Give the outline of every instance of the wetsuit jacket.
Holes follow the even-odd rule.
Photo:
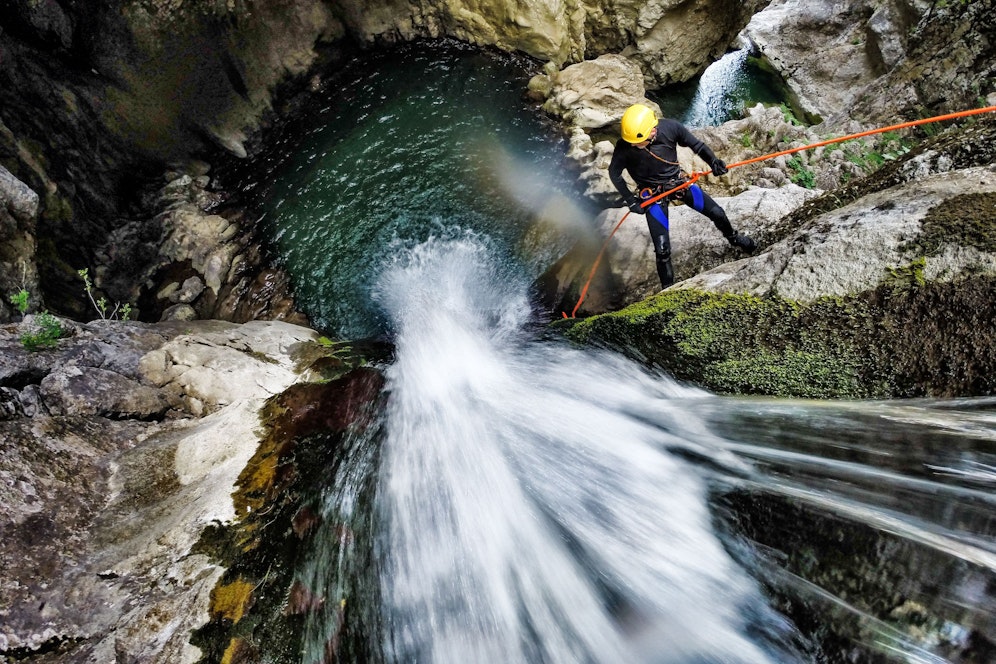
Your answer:
[[[625,169],[640,188],[669,184],[678,180],[682,174],[678,164],[677,145],[689,147],[711,167],[716,160],[716,156],[708,146],[695,136],[681,123],[673,119],[665,118],[659,121],[655,137],[646,148],[639,148],[621,139],[617,141],[608,170],[610,179],[628,205],[638,199],[629,189],[622,174]]]

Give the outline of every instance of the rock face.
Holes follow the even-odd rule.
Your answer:
[[[207,524],[228,522],[236,515],[231,493],[258,444],[259,412],[267,398],[308,377],[307,370],[299,366],[297,350],[314,345],[315,332],[282,322],[260,322],[242,326],[217,321],[176,324],[102,323],[75,326],[75,334],[48,350],[29,354],[18,342],[18,331],[9,325],[0,331],[0,441],[0,529],[0,657],[26,658],[45,652],[50,661],[129,661],[194,662],[201,654],[189,641],[191,630],[207,622],[210,593],[224,570],[194,547]]]
[[[58,3],[11,2],[0,21],[0,84],[7,94],[0,115],[0,162],[41,198],[38,235],[45,239],[41,282],[47,299],[59,310],[80,315],[72,303],[79,286],[72,275],[82,267],[98,268],[95,250],[131,223],[133,235],[136,216],[141,215],[143,187],[163,172],[166,161],[187,161],[193,152],[213,148],[244,156],[245,132],[271,110],[274,88],[289,77],[303,74],[319,55],[315,45],[343,37],[342,27],[326,4],[307,1],[238,8],[217,2],[165,3],[87,3],[65,6]]]
[[[996,47],[990,37],[995,26],[992,0],[961,3],[934,3],[923,0],[898,0],[884,3],[861,0],[845,3],[773,0],[767,8],[753,16],[743,34],[782,75],[807,111],[825,117],[830,126],[844,126],[853,121],[866,125],[879,124],[882,118],[923,116],[923,109],[954,111],[977,106],[979,98],[994,92],[993,76]]]
[[[861,89],[893,66],[904,53],[904,43],[900,40],[909,34],[910,21],[915,24],[916,8],[909,6],[898,8],[905,3],[876,3],[860,1],[842,5],[826,2],[805,2],[798,0],[774,0],[766,9],[753,17],[745,30],[746,37],[782,75],[796,94],[801,105],[810,112],[823,116],[834,114],[850,106]],[[880,26],[878,32],[872,29],[872,25]]]
[[[621,53],[639,62],[646,73],[648,83],[655,87],[690,79],[725,53],[753,14],[768,4],[766,0],[731,1],[727,0],[701,0],[694,2],[673,1],[640,5],[636,18],[635,43],[626,46]]]
[[[961,244],[954,234],[932,255],[923,258],[923,247],[915,241],[927,220],[941,210],[963,206],[966,195],[996,203],[996,170],[987,166],[917,177],[913,182],[870,194],[842,207],[815,218],[804,227],[758,256],[703,272],[680,284],[680,288],[701,288],[717,292],[745,292],[760,296],[774,295],[802,302],[810,302],[825,296],[845,296],[874,289],[921,259],[917,267],[927,281],[949,281],[967,275],[996,275],[996,247],[987,248]]]
[[[160,193],[158,206],[160,210],[154,220],[161,232],[149,243],[138,242],[132,249],[124,248],[125,242],[117,241],[106,250],[107,265],[115,265],[110,255],[121,256],[145,255],[145,261],[132,269],[144,277],[139,280],[131,279],[131,293],[148,318],[166,320],[216,319],[243,322],[259,319],[284,320],[298,324],[306,324],[306,318],[296,310],[289,277],[284,271],[265,262],[253,225],[245,223],[243,210],[219,206],[216,194],[207,189],[208,177],[183,174],[170,181]],[[129,279],[121,279],[121,288],[128,287]],[[120,274],[124,271],[119,268],[108,272]]]
[[[895,66],[865,89],[851,112],[856,117],[873,121],[882,117],[914,116],[923,109],[951,112],[996,103],[996,43],[991,37],[996,29],[996,7],[991,0],[976,0],[964,3],[912,3],[920,12],[919,20],[909,33],[905,55]]]

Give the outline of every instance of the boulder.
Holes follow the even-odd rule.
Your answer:
[[[912,182],[869,194],[845,206],[817,217],[785,239],[773,245],[757,256],[706,271],[682,282],[675,288],[695,288],[718,292],[744,292],[760,296],[773,295],[801,302],[810,302],[825,296],[846,296],[871,290],[895,278],[897,272],[916,270],[922,279],[929,281],[951,281],[967,275],[996,275],[996,247],[990,249],[966,245],[958,227],[949,229],[950,235],[926,257],[918,240],[925,221],[947,208],[965,208],[964,195],[984,196],[988,193],[996,202],[996,174],[991,167],[977,167],[953,172],[929,174]]]
[[[41,382],[39,390],[45,407],[51,415],[96,415],[120,419],[127,418],[148,419],[161,417],[170,407],[165,395],[159,390],[112,371],[95,367],[67,366],[49,373]]]
[[[642,73],[638,65],[631,60],[620,55],[606,54],[594,59],[571,65],[551,75],[539,75],[536,79],[546,76],[549,81],[549,92],[543,108],[546,112],[563,119],[569,126],[581,128],[588,131],[605,128],[618,123],[627,107],[634,103],[644,103],[656,108],[656,104],[646,99]],[[531,85],[543,88],[544,84],[531,82]]]
[[[23,222],[33,221],[38,213],[40,201],[38,194],[31,189],[28,185],[18,179],[0,164],[0,207],[5,207],[17,218]]]
[[[0,372],[0,530],[0,558],[4,572],[0,577],[0,651],[39,658],[55,650],[68,661],[198,662],[204,655],[190,643],[192,632],[208,621],[212,591],[226,570],[196,548],[209,524],[227,524],[237,516],[232,493],[260,441],[260,412],[266,399],[300,381],[305,374],[296,361],[298,346],[317,337],[313,331],[283,323],[255,323],[244,328],[214,320],[179,324],[99,323],[83,325],[54,350],[29,354],[19,347],[15,330],[0,328],[0,358],[12,353],[33,370]],[[173,384],[186,386],[188,401],[199,398],[210,414],[195,420],[190,409],[161,418]]]

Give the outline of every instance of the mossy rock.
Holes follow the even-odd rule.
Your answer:
[[[846,298],[825,298],[805,304],[775,297],[761,298],[745,294],[718,294],[688,289],[667,291],[624,309],[579,321],[563,332],[573,342],[611,347],[679,379],[720,393],[832,399],[986,395],[996,393],[996,353],[991,340],[996,337],[996,307],[991,296],[996,283],[992,277],[971,277],[955,283],[924,283],[914,264],[909,275],[897,273],[891,282],[875,290]]]
[[[376,369],[351,365],[337,379],[316,383],[298,384],[271,398],[261,412],[263,439],[239,478],[238,489],[233,495],[238,521],[227,525],[217,524],[206,529],[195,549],[224,565],[227,570],[211,594],[210,621],[194,633],[192,643],[202,649],[202,664],[224,664],[299,663],[307,614],[322,610],[323,598],[313,597],[294,579],[297,568],[323,518],[318,506],[326,482],[338,464],[342,446],[353,432],[373,425],[384,376]]]

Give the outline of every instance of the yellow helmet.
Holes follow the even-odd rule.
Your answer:
[[[634,104],[624,112],[621,122],[621,136],[627,142],[634,144],[649,140],[652,129],[657,126],[658,121],[652,109],[642,104]]]

